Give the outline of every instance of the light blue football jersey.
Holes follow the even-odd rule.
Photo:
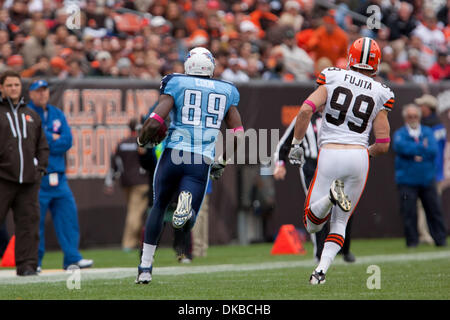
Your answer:
[[[164,77],[161,81],[160,94],[166,94],[172,96],[175,102],[174,106],[170,114],[171,122],[168,131],[167,142],[166,147],[185,151],[193,153],[200,154],[214,160],[215,152],[215,144],[220,128],[222,122],[231,105],[237,106],[241,97],[236,87],[231,83],[225,81],[196,76],[192,76],[183,74],[171,74]]]

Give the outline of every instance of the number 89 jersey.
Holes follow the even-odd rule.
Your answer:
[[[318,85],[325,85],[327,92],[327,100],[322,117],[322,125],[319,137],[319,147],[328,143],[351,144],[361,145],[368,147],[369,135],[372,127],[372,123],[379,111],[384,109],[390,111],[392,110],[394,103],[394,93],[388,87],[361,73],[351,70],[346,70],[332,67],[323,70],[317,79]]]
[[[174,106],[170,114],[171,119],[171,123],[169,127],[166,147],[169,148],[200,154],[214,160],[215,150],[215,144],[221,123],[229,109],[232,105],[237,106],[239,102],[240,98],[239,92],[235,86],[228,82],[203,77],[180,74],[171,74],[164,77],[161,81],[160,94],[164,94],[172,96],[174,100]]]

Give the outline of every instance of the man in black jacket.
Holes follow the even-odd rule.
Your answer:
[[[385,20],[386,25],[389,29],[389,41],[393,41],[399,39],[403,37],[408,38],[417,26],[419,22],[414,18],[413,13],[414,8],[413,5],[405,1],[401,1],[398,9],[396,12],[392,12]]]
[[[317,112],[312,116],[311,121],[306,133],[303,141],[303,145],[305,152],[305,163],[299,170],[303,190],[306,196],[308,192],[308,188],[316,170],[318,154],[318,132],[322,119],[321,114]],[[275,166],[274,175],[275,180],[284,180],[286,173],[285,165],[288,158],[288,154],[291,147],[291,143],[294,133],[294,128],[296,119],[295,117],[281,138],[274,155]],[[329,223],[327,223],[322,230],[310,235],[314,246],[314,255],[317,260],[320,260],[325,240],[329,232]],[[355,258],[350,249],[352,217],[351,216],[347,224],[345,241],[340,253],[343,254],[344,261],[349,262],[354,262]]]
[[[0,147],[0,225],[4,222],[9,209],[12,209],[14,216],[16,243],[15,249],[16,271],[18,276],[36,275],[38,259],[39,229],[39,219],[40,213],[38,195],[41,177],[46,173],[46,168],[48,163],[49,149],[41,124],[40,116],[35,112],[27,107],[21,94],[22,86],[20,77],[17,73],[10,71],[5,71],[0,78],[0,88],[2,95],[0,102],[0,136],[2,140]]]

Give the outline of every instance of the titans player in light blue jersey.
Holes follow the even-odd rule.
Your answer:
[[[234,134],[234,151],[243,138],[243,129],[240,115],[237,109],[240,97],[238,91],[234,85],[228,82],[212,79],[215,65],[213,55],[205,48],[197,47],[190,51],[184,63],[185,74],[172,74],[162,78],[158,104],[144,124],[137,143],[142,146],[158,144],[165,137],[165,148],[157,164],[154,179],[154,204],[146,222],[143,251],[135,283],[148,284],[152,278],[153,257],[162,232],[164,214],[173,197],[178,196],[177,207],[173,215],[172,225],[176,228],[183,228],[187,232],[193,227],[207,188],[209,178],[218,179],[222,174],[227,162],[224,154],[215,162],[215,144],[223,119]],[[169,115],[171,120],[167,131],[165,120]]]

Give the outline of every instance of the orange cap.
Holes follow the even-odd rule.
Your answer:
[[[323,19],[324,21],[325,22],[331,24],[336,24],[335,15],[336,15],[336,11],[334,9],[330,9],[329,11],[328,9],[327,15],[325,15]]]
[[[95,69],[95,68],[99,68],[100,65],[98,61],[96,60],[95,60],[91,62],[91,67]]]
[[[67,70],[67,66],[63,58],[59,57],[53,57],[50,61],[50,65],[53,67],[59,68],[63,70]]]
[[[21,55],[11,55],[7,60],[7,64],[8,66],[23,65],[24,63],[24,61]]]
[[[64,48],[64,50],[63,48],[60,54],[61,57],[66,57],[72,54],[73,53],[72,49],[68,48]]]

